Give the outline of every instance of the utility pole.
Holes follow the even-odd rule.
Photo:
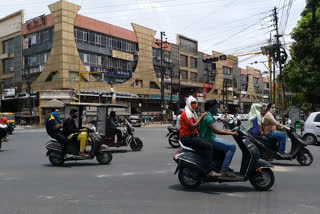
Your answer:
[[[179,92],[178,97],[179,99],[178,104],[178,108],[180,111],[181,105],[181,80],[180,82],[181,78],[181,72],[179,67],[179,75],[178,79],[179,77],[178,94]]]
[[[173,94],[172,96],[173,92],[173,81],[172,83],[173,79],[173,68],[170,64],[170,72],[171,80],[170,84],[171,84],[170,88],[171,90],[170,103],[171,107],[170,105],[171,110],[171,114],[173,111],[173,99],[172,101],[173,97],[172,98]]]
[[[31,86],[30,71],[29,67],[25,67],[26,82],[27,84],[27,92],[29,95],[29,100],[28,98],[29,105],[30,121],[29,120],[31,126],[32,116],[32,103],[31,90]]]
[[[161,31],[160,33],[161,35],[160,52],[160,59],[161,57],[160,63],[161,79],[161,85],[160,83],[161,89],[161,124],[165,123],[164,122],[164,113],[163,115],[164,107],[164,77],[163,60],[163,37],[165,36],[165,32]]]

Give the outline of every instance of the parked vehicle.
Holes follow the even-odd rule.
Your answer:
[[[320,112],[314,112],[310,114],[306,121],[304,125],[303,138],[306,142],[308,144],[320,144]]]
[[[179,133],[179,129],[178,129],[174,127],[170,126],[167,128],[169,132],[167,133],[166,137],[168,137],[168,141],[170,145],[174,148],[176,148],[180,147],[179,139],[180,141]]]
[[[258,148],[247,138],[247,134],[244,130],[240,130],[240,126],[238,126],[232,131],[237,131],[239,135],[237,136],[233,136],[235,140],[242,152],[242,159],[240,172],[237,172],[238,176],[234,177],[225,177],[221,176],[213,177],[205,177],[210,170],[204,160],[196,151],[181,144],[182,149],[173,155],[173,159],[178,165],[174,174],[178,173],[178,177],[180,184],[186,188],[192,189],[197,188],[200,184],[212,182],[243,182],[249,180],[254,188],[260,191],[264,191],[270,189],[274,183],[274,176],[271,164],[261,159]],[[220,151],[214,150],[213,161],[215,165],[214,171],[219,172],[226,153]]]
[[[275,159],[278,160],[297,160],[300,164],[304,166],[308,166],[312,164],[313,160],[313,156],[310,151],[306,148],[308,146],[307,145],[304,140],[299,137],[294,128],[289,128],[288,130],[287,128],[287,133],[290,139],[292,144],[290,153],[286,155],[282,155],[277,152],[278,150],[278,141],[269,139],[265,136],[255,136],[248,134],[249,138],[253,140],[252,141],[258,148],[261,154],[262,159],[268,160],[270,161]]]
[[[8,121],[8,134],[12,135],[11,134],[13,133],[15,126],[15,115],[14,113],[4,112],[5,113],[0,113],[1,114],[2,114],[4,118],[5,116]]]
[[[71,142],[67,144],[65,152],[62,149],[62,144],[58,141],[54,139],[50,139],[50,140],[46,145],[47,151],[47,155],[51,164],[55,166],[59,166],[63,165],[65,161],[76,161],[92,159],[96,157],[97,160],[100,164],[105,165],[109,164],[112,160],[112,154],[109,150],[107,146],[102,144],[102,139],[92,129],[88,129],[88,134],[89,138],[88,143],[85,149],[86,152],[88,152],[88,157],[84,157],[79,155],[80,146],[78,142]]]
[[[129,120],[132,126],[139,127],[141,127],[141,120],[140,116],[136,115],[131,115],[130,117],[129,115]]]

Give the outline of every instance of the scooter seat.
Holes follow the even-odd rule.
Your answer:
[[[255,139],[256,138],[258,140],[265,142],[270,142],[273,141],[265,136],[257,135],[253,135]]]
[[[192,151],[195,152],[195,150],[191,148],[187,147],[182,144],[180,140],[179,139],[179,143],[181,147],[182,148],[186,150]]]
[[[53,138],[49,137],[49,141],[54,142],[61,143],[59,141]]]

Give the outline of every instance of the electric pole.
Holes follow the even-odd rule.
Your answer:
[[[161,31],[160,33],[161,35],[160,52],[160,63],[161,79],[161,84],[160,82],[161,90],[161,124],[165,123],[164,122],[164,103],[165,105],[164,98],[164,77],[163,60],[163,37],[165,36],[165,32]]]

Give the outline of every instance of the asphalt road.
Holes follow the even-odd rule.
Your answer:
[[[136,134],[144,141],[144,149],[140,152],[131,152],[128,148],[114,153],[113,160],[110,165],[104,166],[99,165],[96,160],[66,163],[63,167],[52,167],[45,156],[46,150],[44,146],[47,139],[46,133],[42,130],[17,130],[14,135],[9,137],[9,142],[4,144],[0,156],[0,214],[16,214],[25,213],[29,214],[96,213],[125,214],[180,213],[188,214],[199,213],[231,213],[288,214],[298,213],[320,214],[320,203],[319,167],[320,147],[310,146],[315,159],[313,165],[309,167],[302,167],[296,161],[288,162],[278,162],[275,167],[275,184],[271,191],[263,192],[255,191],[249,182],[230,183],[226,184],[212,183],[200,186],[196,191],[186,191],[179,183],[177,177],[173,173],[176,165],[172,159],[172,155],[176,150],[169,147],[165,136],[167,132],[165,128],[136,128]],[[239,169],[241,157],[241,152],[238,148],[232,164],[234,169]],[[233,141],[231,137],[226,138]]]

